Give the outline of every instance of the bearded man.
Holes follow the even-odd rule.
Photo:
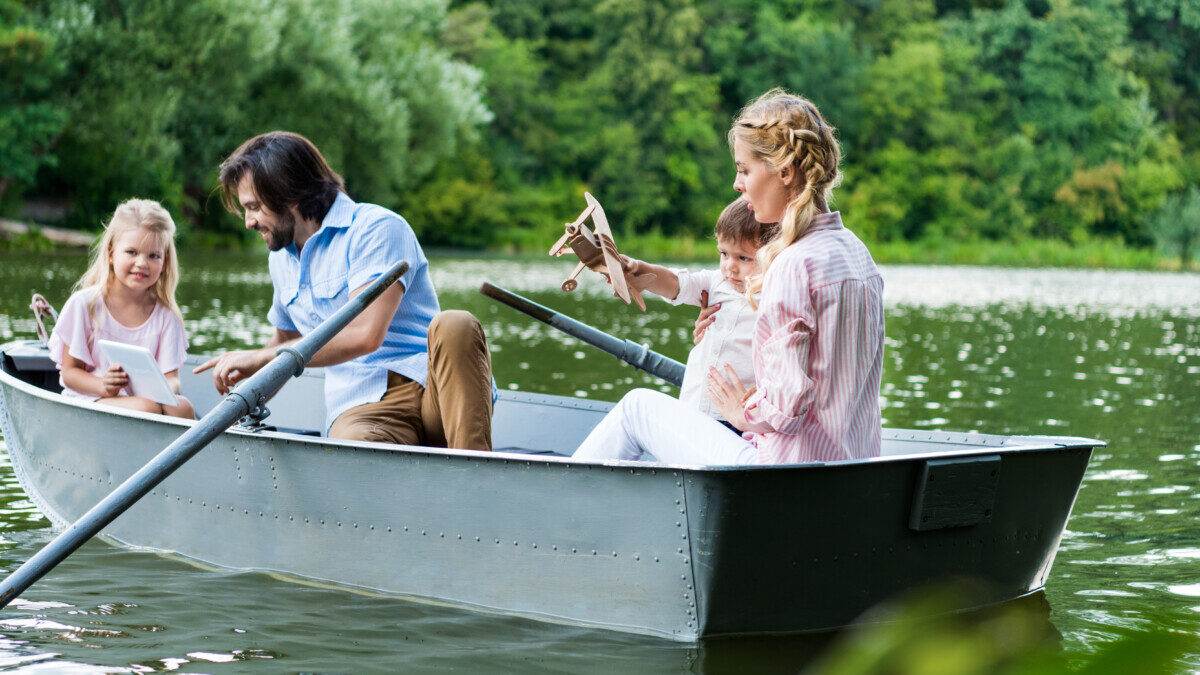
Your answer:
[[[486,338],[478,319],[464,311],[441,311],[424,254],[410,225],[398,214],[377,205],[354,202],[347,194],[345,184],[311,141],[295,133],[275,131],[249,138],[220,165],[219,175],[225,206],[244,220],[245,227],[259,233],[270,251],[269,269],[274,291],[268,318],[275,333],[261,349],[228,352],[214,357],[193,371],[213,370],[214,387],[222,394],[267,364],[283,348],[311,331],[401,259],[409,261],[409,271],[316,354],[309,365],[325,368],[326,435],[344,439],[481,450],[491,450],[491,416],[495,393]]]

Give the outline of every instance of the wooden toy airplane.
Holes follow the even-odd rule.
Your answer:
[[[577,277],[585,267],[590,268],[604,276],[612,286],[617,296],[627,304],[634,301],[643,312],[646,308],[638,282],[643,285],[657,276],[652,274],[639,275],[635,278],[624,270],[619,253],[615,245],[605,213],[598,201],[586,191],[584,195],[587,205],[574,222],[565,224],[565,233],[549,250],[549,255],[562,256],[570,249],[581,261],[561,285],[562,291],[569,292],[578,288]],[[590,216],[594,224],[594,231],[588,228],[585,223]]]

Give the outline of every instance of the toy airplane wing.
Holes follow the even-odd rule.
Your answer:
[[[571,239],[580,233],[580,229],[586,220],[599,205],[593,200],[581,213],[574,222],[565,226],[565,234],[549,249],[549,255],[560,256],[564,254],[568,248]]]
[[[605,264],[611,284],[618,297],[628,304],[631,300],[630,290],[627,283],[623,265],[617,251],[607,219],[603,209],[595,198],[589,193],[585,191],[584,196],[590,209],[596,236],[600,242]],[[638,295],[639,305],[644,311],[644,302]]]

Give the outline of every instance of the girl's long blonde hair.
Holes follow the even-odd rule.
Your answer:
[[[800,239],[808,230],[814,217],[827,209],[833,189],[841,182],[839,167],[841,152],[834,128],[827,123],[815,105],[806,98],[776,88],[766,92],[743,108],[728,133],[728,141],[731,148],[739,141],[756,157],[762,160],[775,172],[791,166],[795,177],[794,188],[779,224],[779,235],[758,249],[759,273],[747,283],[747,295],[751,298],[761,292],[763,281],[772,262],[785,249]]]
[[[96,311],[113,278],[112,258],[114,244],[119,237],[129,231],[144,229],[154,234],[163,250],[163,270],[153,289],[157,301],[182,318],[175,296],[179,273],[174,238],[176,227],[169,212],[157,201],[142,199],[130,199],[118,205],[93,249],[90,266],[76,284],[75,290],[91,291],[88,308],[93,324],[96,319]]]

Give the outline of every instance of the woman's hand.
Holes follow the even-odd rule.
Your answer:
[[[127,374],[120,365],[114,364],[109,366],[108,370],[98,376],[98,377],[104,387],[102,397],[107,398],[118,396],[123,388],[129,385],[129,378]]]
[[[710,398],[720,414],[731,424],[738,429],[743,430],[749,426],[745,416],[744,402],[755,392],[755,387],[745,387],[741,382],[736,373],[727,362],[723,367],[723,371],[713,367],[709,367],[708,378],[708,390]]]
[[[699,344],[703,338],[706,331],[715,320],[715,314],[721,307],[720,303],[709,306],[708,301],[708,291],[701,291],[701,310],[695,322],[693,333],[693,338],[694,344]]]

